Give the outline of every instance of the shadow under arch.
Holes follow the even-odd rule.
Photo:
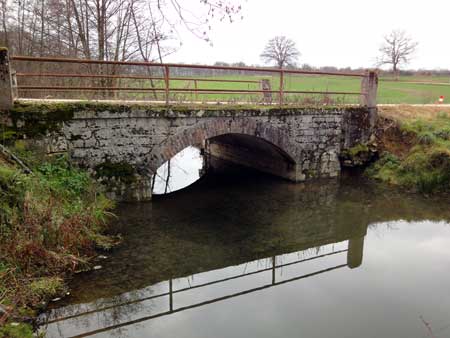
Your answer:
[[[169,137],[162,143],[153,149],[149,155],[149,164],[152,172],[156,172],[159,167],[187,147],[194,146],[203,148],[210,146],[206,151],[208,156],[242,165],[288,179],[297,181],[297,160],[300,156],[296,152],[297,146],[290,140],[288,130],[284,127],[278,127],[266,122],[257,121],[247,118],[237,119],[213,119],[199,123]],[[273,149],[268,153],[284,160],[284,164],[273,168],[266,168],[262,165],[262,161],[258,159],[263,152],[271,148]],[[273,163],[265,156],[264,163]],[[253,147],[256,151],[249,151]]]

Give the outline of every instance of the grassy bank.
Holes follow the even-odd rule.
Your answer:
[[[398,106],[394,107],[383,107],[380,112],[378,140],[382,158],[365,171],[368,176],[396,185],[403,186],[409,189],[424,193],[443,192],[450,192],[450,109],[438,107],[422,107]]]
[[[0,153],[0,337],[24,337],[31,335],[31,327],[23,324],[25,321],[31,323],[36,311],[52,298],[64,295],[67,291],[63,281],[74,271],[88,267],[90,258],[94,256],[96,247],[108,248],[113,243],[111,239],[100,234],[104,231],[112,203],[104,197],[87,173],[77,168],[71,167],[64,156],[47,157],[35,149],[29,149],[18,142],[13,150],[32,170],[32,174],[27,174],[5,155]]]

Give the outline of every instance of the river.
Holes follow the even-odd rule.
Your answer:
[[[39,318],[48,337],[159,337],[163,338],[256,337],[356,338],[367,337],[450,337],[450,201],[448,197],[429,198],[374,184],[356,176],[344,176],[339,181],[328,180],[297,184],[249,172],[236,177],[207,175],[194,185],[169,195],[157,196],[149,203],[119,205],[112,232],[122,234],[124,243],[95,263],[103,268],[89,272],[77,274],[70,283],[71,295],[60,301],[52,303],[50,309]]]

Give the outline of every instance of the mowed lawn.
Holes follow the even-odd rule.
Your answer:
[[[437,103],[440,96],[444,96],[444,103],[450,103],[450,79],[443,77],[414,77],[402,77],[397,81],[380,78],[378,93],[378,103],[391,104],[430,104]],[[309,76],[285,76],[284,89],[288,91],[310,91],[333,92],[359,92],[361,85],[360,77],[319,76]],[[196,84],[192,81],[178,80],[170,80],[170,88],[198,89],[233,90],[260,90],[260,83],[209,82],[199,80]],[[262,94],[229,94],[219,93],[201,94],[173,93],[177,98],[188,100],[221,100],[252,101],[257,100]],[[278,76],[252,76],[237,75],[233,76],[222,76],[206,77],[202,79],[258,81],[265,79],[269,79],[272,90],[278,91],[280,81]],[[358,95],[327,95],[337,102],[346,103],[357,103]],[[293,94],[285,94],[286,100],[300,102],[309,97],[323,98],[325,95]],[[158,82],[157,87],[163,87],[163,82]],[[279,97],[274,92],[273,97],[276,101]]]

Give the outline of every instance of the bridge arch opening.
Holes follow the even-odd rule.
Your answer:
[[[205,152],[207,168],[208,170],[221,171],[223,167],[227,168],[229,164],[249,168],[272,175],[291,180],[295,180],[296,176],[296,161],[284,150],[263,138],[251,135],[236,133],[228,133],[216,136],[207,140]]]
[[[163,163],[152,177],[152,194],[157,195],[163,195],[183,189],[197,181],[203,175],[204,162],[200,147],[188,146],[182,150],[170,159]]]
[[[189,145],[166,161],[158,168],[152,182],[152,194],[157,195],[167,194],[185,188],[198,180],[205,174],[222,174],[239,175],[244,172],[248,173],[249,169],[291,180],[296,180],[296,162],[287,152],[265,139],[257,136],[240,133],[225,133],[204,139],[199,145],[198,139],[195,145]]]
[[[289,127],[283,124],[275,124],[270,122],[248,117],[240,118],[227,118],[208,118],[167,137],[151,150],[146,160],[152,173],[156,173],[160,167],[186,148],[194,146],[199,148],[204,159],[205,167],[203,172],[214,171],[220,171],[225,163],[230,163],[257,170],[293,181],[304,181],[305,175],[301,169],[303,165],[303,149],[295,142]]]

